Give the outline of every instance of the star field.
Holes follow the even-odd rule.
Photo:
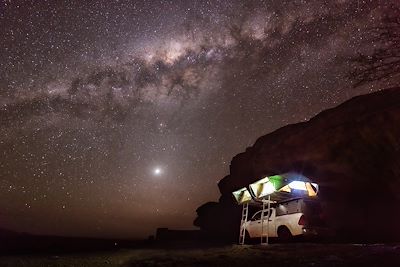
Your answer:
[[[393,5],[399,6],[398,1],[274,1],[129,1],[125,0],[69,1],[3,1],[0,7],[0,227],[36,233],[80,236],[123,237],[143,237],[154,232],[155,227],[191,228],[196,208],[204,202],[218,199],[217,182],[228,173],[231,158],[253,144],[257,138],[287,124],[308,120],[312,116],[353,96],[376,90],[376,83],[354,88],[348,78],[349,58],[359,52],[369,51],[375,44],[368,42],[369,28],[378,25],[383,14]]]

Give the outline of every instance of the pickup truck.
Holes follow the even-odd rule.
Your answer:
[[[325,224],[323,218],[323,213],[321,207],[317,201],[310,199],[295,199],[271,205],[270,211],[269,209],[264,210],[264,223],[261,222],[262,210],[258,211],[252,216],[251,220],[244,223],[244,226],[246,230],[246,235],[251,238],[261,237],[262,231],[262,224],[264,229],[264,236],[266,236],[268,231],[268,237],[277,237],[282,241],[288,241],[295,236],[315,236],[320,234],[325,227]]]

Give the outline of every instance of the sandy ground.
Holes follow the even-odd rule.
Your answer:
[[[126,267],[145,266],[225,266],[233,267],[238,266],[289,266],[293,267],[300,266],[380,266],[400,266],[400,244],[375,244],[371,245],[355,244],[273,244],[268,246],[248,245],[243,246],[235,245],[216,248],[188,249],[141,249],[85,254],[55,255],[26,255],[4,256],[0,257],[0,267],[59,266],[95,266],[122,266]]]

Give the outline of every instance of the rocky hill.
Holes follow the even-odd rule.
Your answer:
[[[240,218],[240,208],[234,202],[231,192],[265,176],[293,171],[299,172],[309,177],[320,185],[320,198],[327,214],[328,223],[335,229],[339,236],[360,240],[400,239],[400,231],[398,226],[400,222],[400,88],[392,88],[365,95],[357,96],[334,108],[324,111],[306,122],[286,126],[259,138],[252,147],[247,148],[245,152],[237,155],[231,161],[230,174],[222,179],[218,184],[221,195],[219,202],[209,202],[197,209],[198,216],[194,224],[207,231],[231,238],[237,235]]]

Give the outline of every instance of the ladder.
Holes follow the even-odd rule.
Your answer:
[[[239,244],[242,245],[245,243],[245,239],[246,231],[245,223],[247,222],[248,212],[248,202],[246,203],[244,203],[242,207],[242,214],[240,227]]]
[[[268,200],[263,199],[262,202],[261,222],[261,245],[268,245],[269,243],[269,224],[271,213],[270,215],[271,209],[271,202],[270,195],[268,195]],[[267,218],[266,233],[263,232],[265,232],[264,225],[265,218]],[[269,204],[267,205],[268,209],[267,214],[265,214],[266,204]]]

